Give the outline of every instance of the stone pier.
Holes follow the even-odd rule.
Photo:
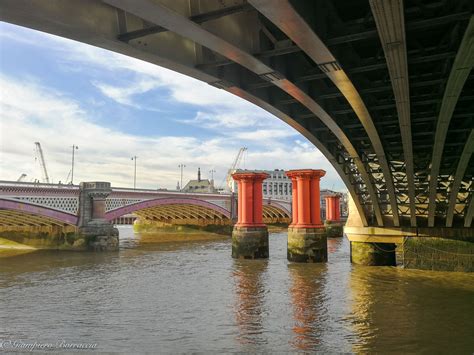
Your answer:
[[[238,219],[233,229],[232,236],[232,258],[251,259],[268,258],[269,254],[268,235],[268,231],[267,227],[263,222],[263,207],[262,184],[263,180],[267,178],[269,174],[258,172],[238,172],[232,175],[238,186]]]
[[[110,182],[84,182],[80,184],[80,194],[78,240],[83,240],[83,248],[95,251],[114,251],[118,250],[119,242],[118,236],[119,232],[110,222],[105,219],[106,198],[112,191]]]
[[[288,229],[288,244],[287,257],[289,261],[300,262],[323,262],[327,261],[327,239],[320,215],[320,178],[325,175],[325,170],[318,170],[306,169],[304,170],[293,170],[286,172],[287,176],[292,179],[292,222]]]
[[[343,237],[343,227],[344,223],[341,221],[340,212],[340,195],[335,195],[329,195],[325,197],[326,207],[326,216],[325,225],[326,233],[327,237]]]

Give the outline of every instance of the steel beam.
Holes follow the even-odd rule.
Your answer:
[[[470,228],[469,227],[471,226],[474,213],[474,189],[471,193],[471,195],[470,202],[464,217],[464,227]]]
[[[320,120],[326,124],[339,139],[355,162],[363,179],[371,199],[379,226],[383,226],[383,221],[378,199],[367,172],[355,148],[347,137],[331,116],[309,96],[291,82],[250,54],[230,43],[163,5],[157,2],[152,2],[148,0],[137,0],[132,3],[124,0],[104,0],[106,3],[133,14],[148,21],[164,27],[173,32],[190,39],[232,60],[265,79],[270,81],[293,97],[315,114]]]
[[[201,14],[194,15],[189,17],[190,20],[196,23],[202,23],[214,20],[219,18],[237,13],[248,11],[254,9],[249,5],[244,3],[239,5],[231,6]],[[165,27],[157,26],[151,26],[149,27],[120,34],[119,34],[118,38],[119,40],[127,42],[131,40],[143,37],[148,35],[155,34],[168,31]]]
[[[457,22],[469,19],[471,15],[469,12],[462,12],[460,13],[456,13],[434,18],[407,23],[405,27],[407,31],[411,31],[420,30],[454,22]],[[327,39],[327,45],[331,46],[351,42],[368,39],[377,38],[377,30],[369,30],[362,32],[349,34],[331,38]],[[395,3],[385,0],[378,0],[378,2],[384,3],[385,7]],[[378,29],[377,19],[376,17],[375,20]],[[373,10],[372,1],[371,6]],[[372,10],[373,15],[376,16]]]
[[[369,138],[376,154],[383,173],[392,211],[394,226],[399,226],[399,220],[397,202],[392,177],[381,141],[372,119],[364,103],[357,90],[340,65],[326,46],[316,34],[297,12],[287,0],[249,0],[250,3],[260,12],[278,27],[310,57],[344,95],[367,132]]]
[[[399,120],[399,124],[402,141],[405,163],[410,209],[410,223],[412,227],[416,227],[415,191],[414,178],[413,152],[411,126],[409,83],[405,29],[405,23],[403,9],[403,0],[394,0],[390,1],[380,0],[370,0],[370,4],[385,55],[396,103]]]
[[[436,202],[437,191],[439,171],[446,137],[451,119],[460,95],[467,79],[474,64],[474,17],[472,15],[464,35],[452,67],[444,93],[437,124],[433,149],[431,169],[430,174],[428,212],[428,226],[433,227],[435,222]]]
[[[459,190],[469,162],[474,151],[474,129],[472,129],[462,153],[460,158],[458,164],[452,185],[450,195],[447,214],[446,219],[446,227],[452,227],[453,218],[458,195]]]

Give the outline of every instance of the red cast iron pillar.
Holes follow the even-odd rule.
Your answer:
[[[292,222],[289,227],[288,232],[288,260],[299,262],[322,262],[327,261],[327,247],[325,231],[320,216],[320,178],[326,174],[324,170],[303,169],[287,171],[286,174],[292,181],[293,200],[292,203]]]
[[[340,220],[340,196],[338,195],[329,195],[325,197],[326,203],[326,220],[328,221],[335,222],[339,222]]]
[[[343,237],[343,224],[345,224],[341,221],[340,212],[340,195],[329,195],[325,197],[326,205],[326,219],[325,223],[326,233],[327,237]]]
[[[268,258],[268,231],[266,226],[263,222],[263,206],[262,183],[269,175],[261,172],[246,172],[236,172],[232,176],[238,185],[238,218],[237,223],[234,227],[232,235],[233,240],[232,245],[232,256],[235,258],[254,259],[261,258]]]

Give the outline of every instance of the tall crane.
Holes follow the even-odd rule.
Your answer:
[[[47,171],[46,165],[42,148],[40,143],[39,142],[35,142],[36,150],[36,158],[39,160],[43,175],[43,182],[48,183],[49,183],[49,177]]]
[[[24,180],[25,177],[26,179],[27,174],[24,173],[23,172],[17,180],[17,182],[20,182]]]
[[[226,190],[231,191],[232,191],[232,175],[238,167],[247,148],[245,147],[241,147],[238,153],[229,170],[228,171],[226,178]]]

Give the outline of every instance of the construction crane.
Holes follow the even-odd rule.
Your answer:
[[[226,185],[225,187],[227,191],[232,191],[232,175],[238,167],[247,148],[245,147],[241,147],[243,148],[240,148],[238,153],[229,170],[228,171],[226,178]]]
[[[21,182],[26,178],[27,174],[23,173],[24,174],[21,174],[19,178],[18,177],[17,182]]]
[[[36,159],[38,159],[39,160],[43,175],[43,182],[48,183],[49,183],[49,177],[48,175],[45,161],[43,151],[39,142],[35,142],[36,150]]]

